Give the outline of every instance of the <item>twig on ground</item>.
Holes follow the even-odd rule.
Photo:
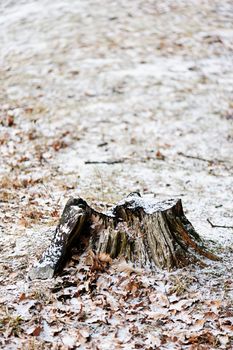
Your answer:
[[[178,155],[180,155],[187,158],[196,159],[202,161],[204,161],[210,163],[226,163],[227,161],[216,159],[211,160],[209,159],[203,158],[198,156],[194,156],[185,154],[182,152],[178,152]]]
[[[223,225],[217,225],[212,223],[209,218],[207,218],[207,222],[212,226],[210,227],[217,228],[222,228],[233,229],[233,226]]]
[[[120,160],[105,161],[85,161],[85,164],[106,164],[110,165],[122,163],[126,160],[122,159],[118,159]]]

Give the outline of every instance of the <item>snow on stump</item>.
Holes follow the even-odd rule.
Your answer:
[[[160,202],[150,199],[141,197],[139,193],[132,193],[106,213],[100,213],[93,209],[81,198],[71,198],[66,204],[50,245],[36,264],[29,273],[29,279],[45,279],[50,278],[62,271],[65,264],[71,257],[71,247],[78,247],[80,254],[89,249],[96,255],[103,253],[107,254],[113,259],[123,257],[138,267],[154,270],[158,268],[172,270],[199,261],[201,255],[212,260],[220,260],[217,256],[206,250],[200,237],[184,214],[181,199],[172,199]]]

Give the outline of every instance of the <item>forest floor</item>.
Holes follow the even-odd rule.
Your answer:
[[[4,349],[220,349],[233,349],[233,284],[232,271],[233,249],[233,156],[233,5],[231,0],[213,1],[101,0],[58,0],[53,2],[48,0],[2,0],[0,6],[0,210],[0,347]],[[26,274],[48,245],[65,203],[70,196],[81,196],[91,204],[100,208],[116,202],[133,190],[160,199],[181,198],[186,214],[209,248],[223,259],[219,262],[206,262],[206,267],[190,266],[170,273],[158,271],[155,275],[115,263],[102,273],[72,260],[62,276],[50,281],[29,281]],[[116,164],[86,164],[92,162],[110,161]],[[229,227],[212,227],[207,219],[216,225]]]

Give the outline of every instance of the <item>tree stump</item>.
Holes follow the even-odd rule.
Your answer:
[[[172,270],[198,261],[201,256],[214,260],[219,260],[217,256],[206,250],[200,237],[184,214],[181,199],[172,199],[160,202],[154,200],[141,197],[139,193],[132,193],[106,213],[100,213],[93,209],[81,198],[72,198],[67,202],[56,230],[52,242],[39,261],[29,273],[29,279],[38,278],[42,279],[51,278],[60,272],[71,255],[71,247],[77,246],[81,255],[85,250],[90,249],[96,254],[104,253],[109,255],[112,259],[123,257],[137,266],[153,270],[157,268]]]

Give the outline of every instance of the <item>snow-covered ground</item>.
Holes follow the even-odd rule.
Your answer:
[[[187,282],[187,293],[199,290],[202,297],[213,301],[220,300],[229,307],[232,295],[231,261],[233,257],[233,230],[229,228],[212,228],[207,219],[217,225],[233,226],[233,36],[233,1],[183,1],[163,1],[147,0],[123,1],[103,0],[11,1],[1,0],[0,7],[0,222],[2,328],[2,346],[8,350],[16,344],[22,348],[49,348],[51,341],[45,335],[49,323],[45,316],[47,302],[41,296],[42,320],[37,319],[41,328],[38,337],[27,331],[29,323],[28,316],[23,315],[21,339],[8,335],[10,327],[5,315],[20,315],[20,303],[33,299],[31,295],[46,295],[51,302],[50,308],[68,308],[66,303],[55,305],[56,294],[50,292],[47,283],[35,285],[25,281],[26,273],[48,244],[62,209],[69,196],[80,195],[96,206],[115,203],[128,193],[138,191],[149,196],[154,195],[158,200],[177,197],[182,199],[187,216],[202,237],[211,241],[211,245],[223,258],[223,262],[212,264],[204,270],[191,269],[177,273],[192,279],[192,289]],[[114,324],[92,328],[86,325],[89,336],[82,335],[84,348],[94,348],[100,339],[106,344],[98,347],[109,349],[108,341],[119,341],[112,348],[137,348],[131,337],[120,331],[114,332]],[[139,335],[151,334],[144,343],[147,349],[156,345],[163,350],[167,345],[161,341],[163,332],[174,333],[177,322],[169,320],[168,330],[160,321],[159,331],[150,339],[155,318],[144,329],[142,318],[129,320],[120,317],[119,325],[139,327]],[[70,348],[76,346],[71,323],[62,328],[59,323],[54,343],[69,347],[67,338],[72,332]],[[222,329],[216,333],[217,344],[208,345],[211,349],[218,345],[229,349],[232,335],[226,335]],[[138,281],[146,297],[146,287],[159,300],[161,292],[152,282],[152,277],[148,275],[148,281]],[[89,296],[85,296],[87,318],[96,316]],[[170,283],[171,276],[158,273],[156,280],[160,287],[164,278]],[[172,339],[177,349],[190,345]],[[119,289],[109,294],[109,299],[124,289],[119,281]],[[116,164],[85,164],[102,161],[116,162]],[[210,330],[203,323],[201,331]],[[116,298],[117,307],[120,308],[120,299]],[[212,312],[207,304],[205,312]]]

